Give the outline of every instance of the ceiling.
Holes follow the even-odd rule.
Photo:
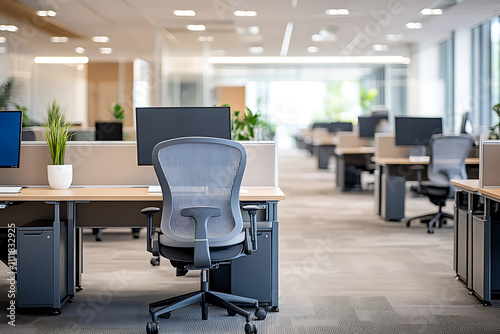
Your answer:
[[[152,59],[155,53],[155,39],[161,38],[166,41],[169,53],[184,57],[198,57],[202,55],[221,56],[256,56],[248,52],[250,47],[261,47],[263,51],[259,56],[296,56],[375,55],[410,55],[412,46],[426,42],[433,42],[448,36],[454,30],[468,26],[500,14],[500,1],[496,0],[292,0],[213,0],[209,1],[181,0],[16,0],[2,0],[0,4],[0,24],[12,24],[21,25],[17,33],[0,32],[0,36],[6,36],[10,47],[21,50],[30,50],[38,55],[65,56],[76,56],[75,47],[83,47],[91,61],[102,61],[131,60],[135,58]],[[419,13],[424,8],[444,8],[443,16],[425,16]],[[346,16],[327,16],[324,11],[333,8],[347,8],[350,13]],[[57,17],[41,18],[34,15],[34,10],[51,9],[57,12]],[[193,17],[178,17],[173,14],[174,9],[193,9],[197,14]],[[286,27],[293,23],[288,50],[282,50]],[[233,14],[234,10],[252,10],[258,13],[253,17],[238,17]],[[205,32],[194,32],[186,29],[186,24],[202,24],[206,26]],[[68,43],[50,43],[50,36],[69,36]],[[404,27],[407,22],[421,22],[423,26],[421,30],[409,30]],[[94,43],[90,37],[104,35],[110,38],[108,43]],[[108,55],[100,55],[99,47],[111,47],[114,51]],[[326,37],[326,41],[316,42],[311,39],[314,33]],[[386,51],[373,51],[373,44],[386,45]],[[197,39],[202,36],[213,38],[212,42],[201,42]],[[248,29],[253,26],[258,26],[259,34],[251,34]],[[317,53],[308,53],[307,48],[313,46],[317,47]],[[386,39],[388,34],[396,35],[391,40]],[[37,29],[31,29],[27,22],[31,22]]]

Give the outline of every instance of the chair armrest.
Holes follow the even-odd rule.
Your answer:
[[[215,207],[202,206],[192,207],[181,209],[181,215],[185,217],[192,217],[195,222],[195,237],[194,260],[194,266],[198,268],[210,268],[211,262],[207,232],[207,226],[209,218],[216,217],[221,215],[221,209]]]
[[[257,240],[257,233],[256,216],[257,210],[260,208],[256,205],[243,205],[241,208],[249,214],[250,218],[250,231],[249,231],[251,243],[251,248],[246,250],[247,255],[251,253],[252,252],[257,251],[258,247]]]
[[[147,219],[147,251],[153,254],[153,256],[159,256],[159,245],[158,236],[159,232],[154,230],[152,225],[153,221],[153,217],[156,213],[160,212],[160,208],[154,207],[148,207],[141,210],[141,213],[146,215]]]

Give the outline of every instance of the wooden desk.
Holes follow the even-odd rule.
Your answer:
[[[145,227],[147,218],[139,212],[143,208],[149,206],[161,206],[162,198],[161,193],[148,193],[147,188],[121,187],[75,187],[65,190],[57,190],[33,187],[22,189],[19,194],[0,194],[0,201],[7,204],[6,208],[0,211],[0,227],[13,223],[19,227],[35,219],[68,220],[68,232],[67,262],[68,290],[67,294],[71,297],[75,294],[75,287],[81,287],[82,257],[82,227]],[[233,260],[228,272],[230,276],[226,281],[231,281],[229,292],[255,298],[271,308],[278,308],[278,267],[278,228],[277,203],[286,198],[280,188],[266,187],[244,187],[248,192],[240,194],[240,201],[258,205],[260,209],[257,215],[259,232],[264,236],[258,242],[267,243],[251,256]],[[256,270],[268,278],[268,284],[258,281],[247,283]],[[155,223],[158,227],[162,215],[158,213],[155,217]],[[58,309],[64,304],[60,302],[54,303],[54,309]],[[54,290],[59,292],[59,285],[56,278]],[[239,261],[246,261],[244,265],[239,265]]]
[[[376,165],[375,197],[374,206],[375,212],[386,220],[391,221],[398,221],[404,219],[406,189],[405,184],[407,180],[418,181],[419,179],[426,180],[427,177],[425,169],[429,162],[418,162],[410,161],[409,158],[389,158],[373,157],[372,160]],[[467,173],[470,178],[478,178],[479,168],[479,158],[467,158],[466,163]],[[418,166],[424,166],[419,168],[414,168]]]
[[[336,159],[336,185],[341,191],[345,191],[355,189],[361,189],[361,171],[373,171],[373,167],[370,160],[375,152],[375,147],[347,147],[345,148],[336,148],[334,151],[334,155]]]

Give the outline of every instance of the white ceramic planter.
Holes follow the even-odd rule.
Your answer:
[[[49,186],[53,189],[68,189],[72,183],[73,171],[72,165],[48,165],[47,168]]]

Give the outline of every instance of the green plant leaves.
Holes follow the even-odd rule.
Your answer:
[[[56,101],[54,100],[47,110],[48,116],[48,122],[41,125],[45,128],[45,137],[50,150],[51,160],[53,165],[64,165],[66,146],[67,142],[73,134],[70,131],[72,124],[64,121],[63,116],[60,112],[60,108]]]

